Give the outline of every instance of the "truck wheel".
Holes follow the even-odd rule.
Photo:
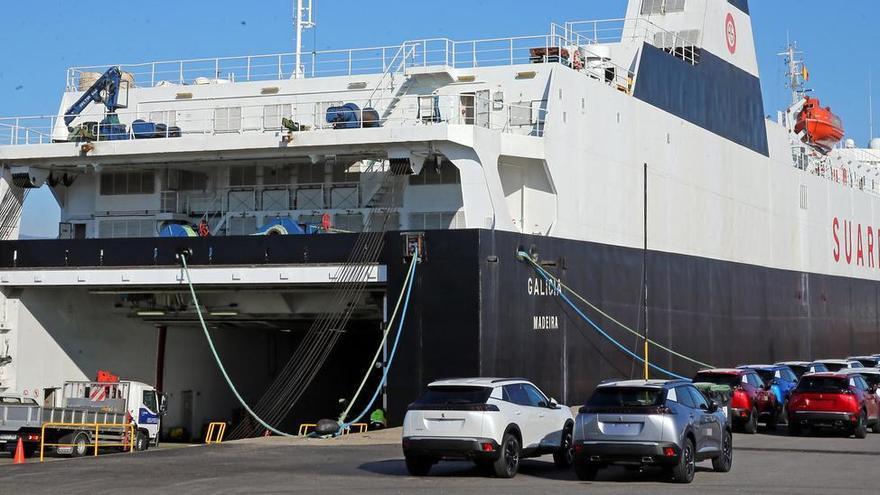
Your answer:
[[[573,443],[572,428],[568,426],[564,428],[562,435],[562,442],[559,450],[553,454],[554,462],[555,466],[562,469],[567,469],[572,466],[574,454],[573,449]]]
[[[136,434],[135,446],[135,450],[141,452],[139,451],[144,451],[148,450],[149,446],[149,439],[147,435],[140,431],[139,430]]]
[[[87,454],[90,442],[87,434],[83,432],[78,432],[75,436],[73,442],[70,442],[73,444],[72,449],[70,455],[72,457],[82,457]]]

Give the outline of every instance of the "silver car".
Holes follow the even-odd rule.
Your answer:
[[[665,468],[676,482],[689,483],[693,480],[697,462],[711,459],[714,471],[727,472],[732,468],[733,453],[731,428],[717,403],[709,400],[688,380],[635,380],[604,383],[597,388],[585,406],[581,408],[575,422],[574,439],[575,458],[574,465],[578,478],[585,481],[594,480],[601,468],[611,465],[623,465],[635,467],[656,466]]]

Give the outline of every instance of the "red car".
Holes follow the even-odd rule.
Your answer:
[[[846,431],[858,438],[865,438],[869,425],[875,433],[880,433],[880,401],[876,393],[876,386],[870,386],[861,375],[836,373],[811,373],[803,376],[791,396],[788,409],[790,434],[798,435],[806,428],[829,428]]]
[[[745,433],[752,434],[756,433],[759,419],[766,421],[767,427],[771,429],[775,429],[778,419],[779,410],[775,396],[768,391],[767,387],[756,372],[750,369],[709,369],[698,372],[692,381],[696,383],[710,383],[730,386],[732,391],[730,403],[730,414],[734,426],[741,427]]]

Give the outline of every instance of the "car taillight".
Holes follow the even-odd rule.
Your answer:
[[[40,441],[40,435],[31,433],[32,434],[28,434],[24,435],[23,440],[26,441],[31,442],[35,442]]]
[[[748,409],[748,402],[749,402],[747,393],[740,387],[734,390],[731,402],[732,406],[741,409]]]
[[[493,452],[495,449],[493,444],[488,442],[484,442],[481,446],[483,452]]]
[[[674,457],[676,454],[674,448],[670,447],[665,447],[663,450],[663,455],[666,457]]]

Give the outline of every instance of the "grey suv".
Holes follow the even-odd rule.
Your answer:
[[[594,480],[600,468],[614,464],[637,467],[652,466],[664,467],[676,482],[689,483],[693,480],[696,462],[712,459],[713,468],[719,472],[728,472],[732,466],[733,453],[731,429],[723,413],[715,402],[710,401],[688,381],[639,380],[603,383],[596,389],[586,405],[581,408],[576,419],[574,432],[575,470],[579,479],[586,481]]]

